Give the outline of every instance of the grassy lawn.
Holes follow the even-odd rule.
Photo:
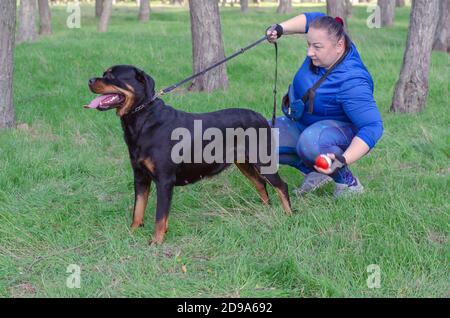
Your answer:
[[[301,198],[291,197],[296,213],[291,217],[285,216],[274,191],[270,189],[273,206],[267,208],[262,205],[254,188],[235,167],[218,176],[188,187],[177,187],[173,200],[169,232],[163,245],[158,247],[146,245],[153,231],[156,192],[153,187],[144,227],[133,234],[129,229],[134,196],[132,173],[119,121],[114,111],[104,113],[81,108],[94,95],[87,89],[87,80],[114,64],[134,64],[154,76],[158,88],[166,87],[191,74],[192,65],[189,14],[185,9],[155,8],[148,23],[137,23],[137,8],[125,6],[116,7],[107,34],[97,34],[93,6],[83,6],[81,29],[67,29],[65,22],[69,14],[64,6],[53,7],[54,36],[18,45],[15,54],[14,97],[19,129],[0,132],[0,296],[7,297],[354,297],[449,297],[449,186],[450,176],[449,55],[438,52],[432,54],[428,102],[424,112],[416,115],[389,114],[390,103],[401,66],[408,28],[409,8],[397,9],[395,27],[370,30],[366,25],[367,7],[354,7],[349,31],[374,79],[376,100],[384,118],[385,134],[373,152],[351,167],[366,188],[366,193],[358,198],[337,200],[332,199],[332,185]],[[271,117],[274,52],[270,44],[262,44],[228,63],[229,89],[211,94],[177,92],[164,97],[165,102],[185,111],[203,112],[232,107],[246,107]],[[306,6],[289,15],[277,15],[274,8],[251,8],[246,16],[241,15],[237,7],[221,10],[223,36],[227,55],[260,38],[267,26],[303,11],[324,11],[325,7]],[[279,84],[283,93],[306,54],[306,43],[299,35],[280,39]],[[71,263],[81,267],[81,288],[66,288],[67,268]],[[282,165],[280,172],[292,190],[303,180],[298,171]],[[381,271],[381,288],[369,289],[367,266],[377,264]]]

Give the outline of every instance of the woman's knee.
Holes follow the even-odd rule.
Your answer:
[[[352,130],[349,124],[331,120],[323,120],[315,123],[304,130],[299,139],[296,147],[299,157],[306,163],[312,165],[319,154],[324,153],[342,153],[349,145],[353,136]]]
[[[297,143],[296,148],[298,155],[304,163],[308,164],[312,164],[317,156],[320,152],[319,138],[322,130],[320,126],[313,124],[305,129],[300,136]]]

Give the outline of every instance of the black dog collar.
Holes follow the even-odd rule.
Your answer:
[[[158,95],[154,95],[154,97],[148,102],[146,102],[134,108],[132,112],[129,113],[129,115],[131,115],[137,113],[147,106],[148,105],[149,105],[155,101],[157,99]]]

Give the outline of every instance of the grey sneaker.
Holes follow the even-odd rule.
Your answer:
[[[323,185],[333,180],[332,179],[332,178],[327,175],[316,172],[309,172],[305,177],[301,186],[293,190],[293,193],[297,195],[301,195],[306,193],[311,192]]]
[[[356,185],[350,186],[346,184],[343,184],[335,183],[335,189],[333,195],[336,198],[343,197],[347,197],[355,195],[361,194],[364,192],[364,188],[362,184],[360,183],[359,179],[355,177],[356,181]]]

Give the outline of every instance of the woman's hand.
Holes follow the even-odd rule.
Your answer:
[[[327,168],[329,169],[323,169],[315,165],[314,166],[315,169],[319,172],[324,174],[329,175],[335,172],[337,169],[342,168],[345,164],[346,166],[346,160],[344,156],[342,155],[336,155],[332,153],[327,153],[326,155],[332,160],[332,164]]]
[[[267,39],[270,43],[272,43],[276,42],[278,38],[282,36],[283,32],[283,28],[282,26],[278,24],[275,24],[266,29],[266,33]]]
[[[327,155],[332,161],[333,159],[332,163],[328,169],[323,169],[319,167],[315,166],[314,167],[317,171],[327,175],[332,174],[335,170],[347,165],[351,164],[355,162],[364,156],[370,149],[368,145],[361,139],[357,136],[355,136],[352,141],[349,147],[345,151],[345,155],[336,155],[332,153],[328,153]]]

